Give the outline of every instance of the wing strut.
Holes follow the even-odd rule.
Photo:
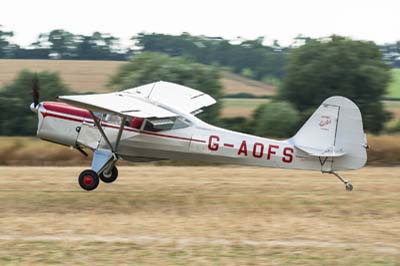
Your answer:
[[[124,129],[125,123],[127,119],[127,116],[122,116],[121,122],[118,133],[116,141],[115,146],[113,146],[108,138],[105,133],[98,119],[94,114],[92,111],[89,111],[98,129],[110,148],[113,153],[117,152],[117,151],[122,134]]]
[[[102,149],[99,147],[95,150],[92,162],[92,170],[99,174],[104,172],[108,172],[112,169],[119,158],[117,154],[116,154],[124,128],[127,116],[121,116],[121,122],[118,133],[116,141],[114,147],[111,143],[104,131],[99,120],[92,111],[89,111],[98,129],[102,136],[109,146],[110,150]]]
[[[124,128],[127,117],[128,116],[122,116],[121,123],[117,137],[114,149],[115,152],[117,152],[119,144]]]
[[[106,135],[98,119],[94,114],[93,112],[89,110],[90,113],[98,129],[105,140],[109,146],[112,152],[114,152],[114,148]]]

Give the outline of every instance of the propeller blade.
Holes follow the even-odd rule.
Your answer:
[[[39,84],[39,80],[37,75],[36,72],[32,80],[32,94],[34,106],[35,107],[39,104],[40,92],[39,94],[40,89]]]

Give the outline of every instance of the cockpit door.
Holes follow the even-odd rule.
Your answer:
[[[83,121],[81,125],[82,126],[77,127],[76,129],[78,133],[76,141],[76,145],[79,146],[83,146],[89,148],[93,150],[97,149],[102,138],[101,134],[97,127],[96,126],[92,121],[88,122],[89,121]],[[99,114],[99,118],[103,118],[101,114]]]

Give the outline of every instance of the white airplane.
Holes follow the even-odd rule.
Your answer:
[[[38,88],[34,89],[34,101],[30,108],[38,114],[38,126],[37,135],[44,140],[75,148],[87,156],[83,149],[90,149],[94,153],[91,168],[82,172],[79,176],[79,185],[86,190],[92,190],[98,187],[99,180],[109,184],[118,178],[116,164],[119,159],[135,162],[153,161],[170,159],[271,167],[292,169],[315,170],[335,175],[344,183],[348,192],[353,189],[352,184],[338,175],[335,171],[360,169],[365,165],[367,158],[366,150],[367,146],[360,110],[353,102],[346,98],[338,96],[327,98],[294,136],[286,140],[275,140],[232,131],[207,124],[195,116],[203,109],[217,102],[212,97],[197,90],[173,83],[161,81],[118,92],[102,94],[63,96],[58,97],[58,102],[39,102]]]

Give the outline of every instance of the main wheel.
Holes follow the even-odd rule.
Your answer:
[[[95,171],[88,169],[90,170],[86,170],[82,171],[78,178],[79,184],[80,185],[82,189],[89,191],[96,189],[99,184],[99,177]]]
[[[103,182],[107,183],[111,183],[115,181],[117,179],[118,175],[118,170],[116,166],[113,166],[113,167],[110,172],[109,170],[108,172],[104,171],[99,175],[99,177]]]

